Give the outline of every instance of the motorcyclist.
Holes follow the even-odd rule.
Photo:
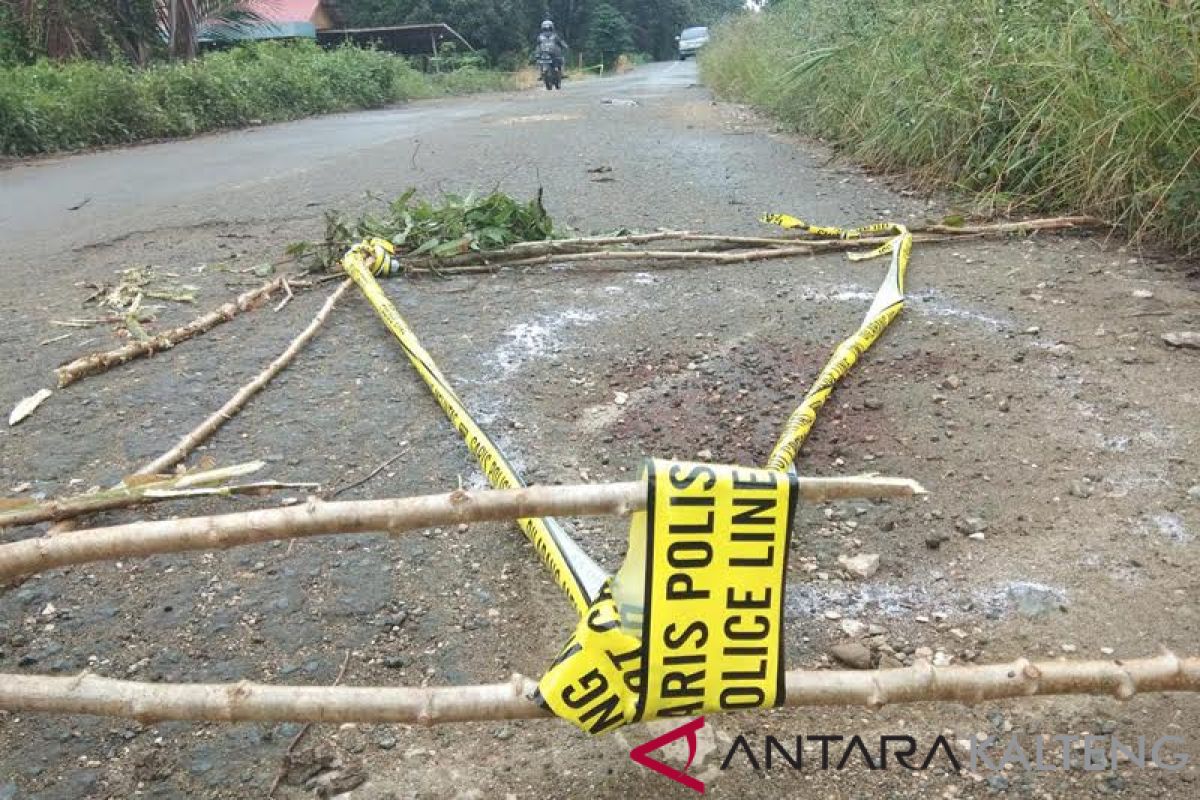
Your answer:
[[[555,66],[561,71],[565,62],[565,52],[568,48],[567,44],[556,31],[554,23],[548,19],[541,22],[541,29],[535,41],[535,59],[538,54],[546,53],[551,57]]]

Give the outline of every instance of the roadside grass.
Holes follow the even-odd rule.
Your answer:
[[[521,87],[521,80],[518,73],[505,72],[468,66],[453,71],[423,76],[427,78],[434,95],[461,95],[485,92],[513,90]]]
[[[513,76],[470,67],[438,75],[424,75],[403,59],[386,53],[350,47],[327,51],[309,43],[284,44],[267,42],[209,54],[193,62],[159,64],[143,69],[91,61],[77,61],[64,64],[43,63],[0,68],[0,154],[25,155],[190,135],[221,128],[293,119],[324,113],[383,106],[416,98],[515,88]]]
[[[784,0],[763,14],[745,14],[720,28],[699,61],[706,81],[721,95],[749,103],[828,141],[854,158],[884,170],[907,170],[928,185],[947,184],[977,192],[986,211],[1065,210],[1099,215],[1119,225],[1136,240],[1144,237],[1191,251],[1200,251],[1200,4],[1187,0],[985,0],[968,4],[938,0]]]

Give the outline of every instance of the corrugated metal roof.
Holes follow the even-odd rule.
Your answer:
[[[224,36],[214,37],[202,31],[199,40],[209,42],[216,40],[235,41],[280,39],[289,38],[302,38],[315,39],[317,31],[315,26],[311,22],[303,21],[271,21],[256,25],[248,26],[241,26],[235,31],[226,32]]]

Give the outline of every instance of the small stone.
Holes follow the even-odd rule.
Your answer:
[[[863,404],[865,409],[872,410],[878,410],[882,409],[883,405],[881,401],[875,398],[866,398]]]
[[[1200,502],[1200,483],[1189,488],[1187,492],[1188,497],[1193,501]]]
[[[984,520],[979,517],[971,516],[957,519],[954,524],[955,529],[964,535],[968,535],[976,533],[981,533],[987,530],[988,526]]]
[[[941,386],[946,389],[953,390],[957,390],[961,385],[961,379],[956,375],[950,375],[942,381]]]
[[[614,403],[619,406],[623,406],[628,400],[628,395],[626,392],[616,391],[614,398]]]
[[[406,662],[403,657],[397,656],[388,656],[383,659],[383,664],[386,668],[395,669],[403,668]]]
[[[1100,647],[1099,652],[1103,655],[1110,656],[1114,654],[1115,650],[1111,647]]]
[[[1061,645],[1061,650],[1065,653],[1075,653],[1078,647],[1072,644],[1067,644],[1065,643]]]
[[[841,619],[841,614],[837,611],[833,609],[829,609],[824,612],[823,616],[828,620],[835,621]]]
[[[397,744],[396,738],[391,734],[387,732],[384,732],[376,736],[375,743],[381,750],[393,750]]]
[[[986,539],[986,535],[982,532],[976,532],[968,535],[968,539],[976,541],[983,541]]]
[[[713,454],[711,450],[706,448],[701,450],[697,451],[696,456],[699,460],[706,462],[711,461]]]
[[[1035,617],[1045,615],[1064,608],[1064,603],[1053,591],[1032,585],[1021,584],[1008,589],[1007,594],[1014,603],[1019,614],[1028,617]]]
[[[860,621],[851,619],[843,619],[840,624],[841,630],[847,635],[853,638],[858,638],[865,634],[868,630],[868,626]]]
[[[924,541],[927,548],[935,550],[940,548],[940,546],[950,538],[940,532],[926,537]]]
[[[1075,481],[1070,484],[1069,492],[1072,496],[1083,499],[1086,499],[1092,496],[1093,492],[1092,486],[1088,483],[1084,481]]]
[[[493,737],[499,740],[504,741],[512,738],[514,734],[513,729],[507,726],[503,726],[496,729],[493,733]]]
[[[888,653],[882,653],[880,656],[878,666],[881,669],[887,669],[900,668],[904,666],[903,662],[901,661],[893,655]]]
[[[1132,292],[1132,297],[1139,299],[1150,299],[1154,297],[1154,292],[1146,289],[1137,289]]]
[[[1009,787],[1009,781],[1004,775],[992,775],[987,780],[988,786],[994,791],[1002,792],[1007,790]]]
[[[880,556],[876,554],[860,554],[851,557],[845,556],[839,556],[838,563],[848,572],[861,579],[868,579],[872,577],[878,572]]]
[[[1163,334],[1162,339],[1169,344],[1175,347],[1183,348],[1200,349],[1200,332],[1192,331],[1177,331]]]
[[[932,662],[934,666],[941,667],[949,666],[953,662],[953,657],[944,652],[945,651],[940,651],[935,652],[932,658]]]
[[[1000,412],[1005,413],[1009,413],[1011,406],[1010,399],[1006,397],[1000,400],[998,404],[998,408]]]
[[[932,659],[934,652],[931,647],[924,646],[916,648],[913,653],[914,658],[928,660]]]
[[[1024,334],[1029,335],[1038,335],[1040,332],[1040,327],[1036,326],[1030,326],[1023,331]]]
[[[871,652],[866,646],[858,642],[849,642],[835,645],[829,651],[830,655],[838,662],[853,669],[871,669]]]

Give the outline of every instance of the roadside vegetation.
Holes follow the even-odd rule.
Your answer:
[[[855,159],[885,170],[907,170],[929,185],[951,185],[977,192],[985,211],[1046,210],[1096,214],[1117,223],[1130,234],[1194,251],[1200,250],[1200,6],[1192,0],[990,0],[963,4],[942,0],[780,0],[762,13],[741,15],[720,28],[700,61],[706,81],[722,95],[749,103],[832,143]]]
[[[215,52],[190,61],[159,62],[141,68],[126,63],[88,60],[0,67],[0,152],[6,155],[23,155],[191,135],[219,128],[293,119],[322,113],[377,107],[416,98],[514,87],[514,76],[468,66],[441,74],[422,74],[404,59],[390,54],[349,47],[326,51],[311,43],[267,43]]]

